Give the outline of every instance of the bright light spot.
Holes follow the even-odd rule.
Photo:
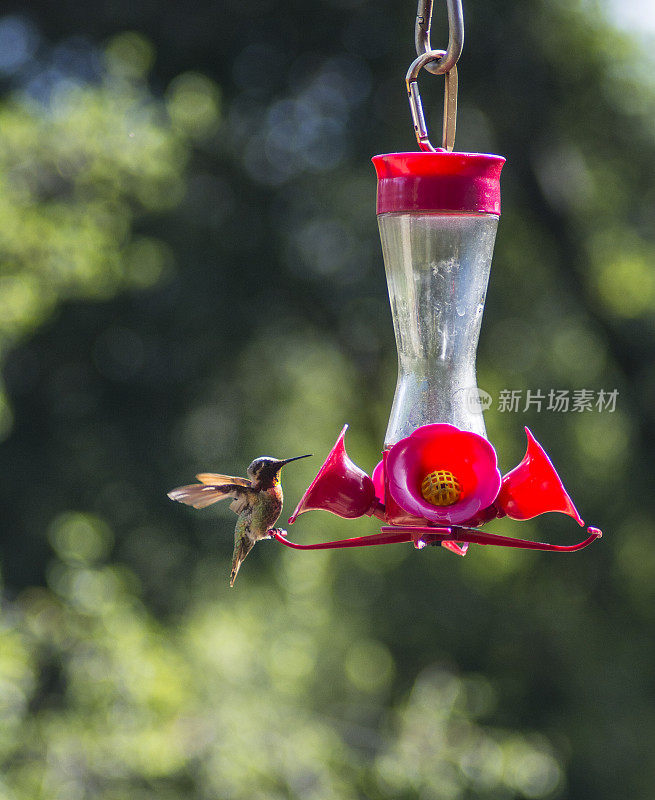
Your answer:
[[[608,13],[611,20],[616,26],[639,35],[655,33],[655,7],[652,0],[607,0],[606,4]]]
[[[113,536],[111,530],[104,521],[93,515],[75,512],[60,514],[53,522],[48,531],[48,537],[54,549],[62,560],[69,562],[91,563],[106,558],[113,543]]]
[[[126,32],[113,37],[109,42],[105,50],[105,56],[108,68],[111,73],[120,77],[133,79],[142,77],[148,74],[154,61],[155,53],[153,45],[147,38],[136,32]]]
[[[187,133],[197,136],[202,136],[212,133],[218,125],[220,113],[220,94],[217,85],[209,78],[198,73],[189,72],[181,75],[174,79],[167,90],[167,108],[173,123]]]
[[[370,640],[362,640],[354,644],[346,654],[345,667],[346,674],[350,682],[359,690],[373,693],[382,689],[389,685],[395,671],[395,667],[392,656],[386,647],[378,642]]]
[[[169,269],[173,260],[171,248],[162,241],[148,237],[138,237],[131,242],[125,252],[124,259],[126,266],[127,276],[131,283],[140,288],[147,288],[158,282]]]
[[[518,740],[511,744],[506,753],[507,762],[506,771],[510,782],[524,795],[529,798],[541,798],[552,794],[562,780],[561,770],[555,759],[549,754],[533,748],[523,741]]]
[[[608,309],[618,316],[633,318],[641,316],[652,311],[655,306],[655,272],[652,261],[636,253],[625,252],[616,256],[602,268],[597,280],[599,295]]]
[[[32,25],[26,20],[17,16],[8,16],[0,19],[0,72],[11,73],[17,71],[31,59],[38,43],[38,36]]]

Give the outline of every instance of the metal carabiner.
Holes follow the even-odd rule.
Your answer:
[[[437,151],[430,142],[418,86],[418,76],[422,67],[427,69],[427,65],[434,61],[440,62],[436,66],[437,74],[445,74],[442,149],[452,152],[454,145],[456,127],[458,79],[456,65],[446,72],[441,65],[444,63],[447,52],[442,50],[435,50],[420,55],[410,66],[406,76],[406,83],[411,114],[418,144],[421,150],[431,152]]]
[[[462,53],[464,40],[464,24],[461,0],[446,0],[448,18],[449,34],[448,44],[445,54],[437,65],[429,64],[424,68],[433,74],[441,74],[450,70],[456,65]],[[433,52],[430,40],[430,33],[433,4],[433,0],[419,0],[415,28],[415,43],[417,55],[420,56],[429,52]]]

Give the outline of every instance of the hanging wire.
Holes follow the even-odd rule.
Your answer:
[[[456,64],[462,52],[464,36],[463,14],[460,0],[446,0],[449,25],[449,38],[447,50],[433,50],[431,46],[430,34],[433,0],[419,0],[415,30],[415,43],[418,56],[410,66],[406,78],[408,97],[417,141],[421,150],[432,152],[437,152],[430,142],[418,86],[418,76],[422,68],[436,75],[445,75],[442,148],[449,152],[453,151],[456,127],[458,81]]]

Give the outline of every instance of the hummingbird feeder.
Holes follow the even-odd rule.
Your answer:
[[[497,535],[480,529],[481,525],[501,516],[523,521],[547,512],[561,512],[584,524],[545,451],[526,427],[527,449],[523,460],[504,477],[499,473],[495,449],[487,439],[477,385],[475,359],[500,209],[500,175],[505,159],[497,155],[453,152],[457,105],[457,63],[463,46],[463,20],[461,0],[447,0],[449,27],[448,50],[432,50],[430,43],[432,0],[419,0],[415,37],[417,54],[406,75],[410,109],[420,151],[379,155],[372,158],[377,174],[377,214],[398,354],[398,379],[380,462],[369,476],[349,459],[344,444],[346,426],[289,520],[293,524],[301,513],[323,509],[346,519],[369,515],[383,522],[380,533],[332,542],[300,544],[289,541],[283,531],[272,532],[278,541],[295,549],[325,549],[412,542],[418,549],[433,543],[464,556],[470,543],[562,552],[580,550],[602,535],[598,528],[588,527],[588,537],[570,547]],[[434,148],[429,141],[417,80],[422,69],[445,78],[442,148]]]

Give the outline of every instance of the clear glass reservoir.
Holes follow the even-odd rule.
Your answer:
[[[476,377],[476,353],[498,220],[497,214],[460,212],[403,211],[378,214],[378,219],[398,354],[398,378],[385,441],[386,449],[422,425],[439,422],[450,423],[463,430],[486,436],[481,400]]]

